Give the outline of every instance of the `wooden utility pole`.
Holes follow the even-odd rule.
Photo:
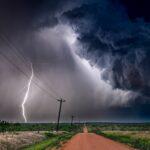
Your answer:
[[[71,118],[71,127],[73,125],[73,121],[75,116],[72,115]]]
[[[58,114],[58,118],[57,122],[56,131],[59,131],[59,125],[60,117],[61,113],[62,103],[66,101],[67,100],[65,100],[61,98],[62,99],[57,99],[58,102],[60,102]]]

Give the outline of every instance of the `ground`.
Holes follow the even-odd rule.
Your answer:
[[[150,131],[102,131],[105,133],[109,133],[121,135],[125,135],[137,138],[145,138],[150,139]]]
[[[88,133],[88,132],[87,128],[84,128],[83,131],[83,133],[80,133],[76,135],[67,143],[60,149],[63,150],[134,150],[134,149],[129,147],[125,145],[114,141],[101,136],[97,135],[93,133]]]
[[[42,141],[44,138],[45,137],[43,133],[33,132],[18,132],[12,133],[8,132],[10,133],[6,133],[4,134],[0,133],[0,149],[3,150],[18,149],[25,146],[35,143],[39,141]]]

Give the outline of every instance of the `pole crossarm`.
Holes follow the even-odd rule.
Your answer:
[[[61,102],[65,102],[67,101],[61,98],[60,99],[56,99],[57,101]]]

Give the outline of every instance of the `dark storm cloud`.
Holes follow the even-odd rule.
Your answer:
[[[0,88],[0,93],[1,97],[0,102],[0,117],[3,119],[19,121],[23,121],[21,114],[21,103],[25,92],[25,88],[28,80],[15,66],[18,66],[21,70],[29,75],[31,74],[30,67],[30,62],[33,62],[34,72],[36,76],[34,80],[43,87],[47,89],[53,96],[48,95],[33,83],[31,89],[29,98],[26,104],[27,116],[29,121],[52,121],[56,120],[57,110],[58,106],[55,99],[61,96],[68,100],[63,107],[63,115],[64,120],[70,119],[70,115],[76,115],[77,119],[98,120],[104,120],[126,118],[130,115],[131,119],[136,116],[141,119],[143,114],[146,118],[149,113],[148,109],[149,105],[149,76],[150,72],[149,65],[149,32],[150,34],[149,24],[142,21],[134,22],[130,21],[128,15],[123,8],[120,2],[113,3],[107,0],[84,0],[80,1],[60,0],[2,0],[0,3],[0,53],[1,51],[0,68],[1,71],[0,78],[1,83]],[[72,44],[76,39],[77,35],[77,45]],[[141,97],[137,99],[136,94],[140,93]],[[78,45],[80,50],[76,52],[74,49],[78,49]],[[144,109],[139,109],[141,105]],[[75,35],[74,31],[78,34]]]
[[[0,2],[0,18],[1,20],[0,25],[1,31],[5,31],[7,33],[12,32],[10,33],[22,32],[27,30],[34,31],[32,30],[37,30],[41,28],[52,27],[58,24],[57,15],[63,11],[68,9],[72,9],[73,6],[78,4],[79,0],[78,0],[75,2],[72,0],[55,0],[57,1],[49,0],[3,0],[1,1]]]
[[[142,21],[145,19],[148,21],[149,10],[146,15],[146,10],[143,9],[137,10],[141,3],[143,4],[142,6],[147,8],[145,1],[140,3],[136,1],[137,2],[121,1],[124,3],[112,3],[112,1],[104,1],[102,0],[97,3],[85,4],[70,11],[68,11],[63,14],[63,21],[68,22],[72,25],[73,28],[78,35],[78,40],[81,45],[81,49],[79,52],[80,56],[88,59],[93,64],[97,64],[101,68],[105,68],[104,80],[109,80],[114,87],[115,88],[126,89],[134,91],[139,93],[144,97],[140,97],[141,103],[133,104],[131,104],[131,107],[135,107],[137,105],[136,109],[133,111],[138,112],[142,110],[137,109],[141,106],[144,106],[143,102],[149,106],[150,86],[150,80],[149,76],[150,72],[150,51],[149,53],[150,46],[149,42],[150,38],[149,34],[150,30],[150,23]],[[141,19],[134,22],[129,18],[131,17],[133,19],[141,17]],[[131,6],[133,8],[132,12],[126,12],[126,9],[130,9]],[[137,14],[131,14],[135,10]],[[138,5],[135,4],[138,3]]]
[[[21,113],[21,105],[25,91],[28,80],[24,73],[29,76],[31,72],[30,69],[30,62],[34,63],[33,64],[35,74],[40,78],[36,79],[35,77],[35,82],[47,88],[47,84],[51,86],[49,79],[56,81],[54,73],[51,78],[49,75],[52,72],[57,74],[58,70],[62,73],[63,71],[70,72],[71,69],[74,68],[74,61],[71,56],[69,49],[66,43],[54,33],[48,30],[49,37],[39,33],[46,28],[53,28],[58,24],[58,20],[56,16],[64,9],[68,7],[68,2],[71,3],[73,2],[65,0],[64,1],[58,0],[54,1],[44,0],[2,0],[0,3],[0,55],[0,68],[1,72],[0,77],[0,98],[0,119],[6,119],[12,121],[23,121]],[[37,103],[35,106],[39,107],[40,104],[41,109],[34,114],[32,108],[31,113],[31,119],[32,121],[39,116],[40,116],[41,112],[44,112],[45,119],[50,118],[55,112],[54,106],[56,102],[51,102],[51,98],[41,90],[34,85],[31,94],[31,98],[29,98],[29,101],[34,99],[36,94]],[[38,79],[43,80],[42,84]],[[53,83],[53,88],[55,88],[55,83]],[[51,108],[51,114],[48,112]],[[62,75],[62,79],[66,75]],[[31,104],[35,104],[35,101],[31,103]],[[28,111],[30,112],[30,104]],[[47,103],[48,107],[44,104]],[[52,68],[50,72],[49,68]],[[42,106],[41,103],[41,98],[42,100]],[[44,83],[48,83],[45,85]],[[32,112],[34,115],[32,116]],[[39,73],[40,75],[36,74]]]
[[[63,14],[69,19],[75,30],[79,35],[78,39],[86,50],[92,55],[93,55],[95,51],[99,58],[106,54],[111,55],[113,60],[113,64],[112,69],[115,86],[122,88],[142,90],[144,88],[149,87],[149,83],[146,81],[149,81],[149,75],[150,71],[149,64],[150,64],[149,59],[149,48],[150,48],[148,31],[149,32],[149,23],[140,22],[132,23],[128,18],[123,11],[119,10],[119,11],[113,7],[111,3],[104,5],[99,4],[95,4],[87,4],[68,12]],[[98,61],[95,55],[94,61]]]
[[[144,18],[144,20],[149,22],[150,20],[150,13],[149,8],[150,2],[147,0],[131,0],[133,1],[129,0],[112,0],[113,2],[120,3],[123,5],[124,5],[125,8],[130,18],[131,19],[136,20],[134,19],[140,18]]]
[[[15,27],[20,27],[21,29],[26,28],[31,28],[41,26],[43,25],[43,27],[46,26],[52,26],[56,24],[57,22],[55,17],[55,13],[57,12],[59,7],[62,5],[61,9],[62,7],[63,9],[63,4],[65,5],[67,1],[68,0],[65,0],[62,4],[62,1],[58,0],[54,2],[55,1],[43,0],[13,0],[15,1],[8,0],[4,0],[0,2],[1,18],[1,24],[2,22],[4,26],[5,25],[10,28],[10,26],[14,28],[14,29],[18,29]]]
[[[19,1],[2,1],[0,7],[2,8],[0,17],[2,21],[0,25],[1,32],[0,47],[1,54],[0,66],[3,73],[1,79],[1,86],[0,90],[1,96],[0,104],[1,108],[0,118],[15,121],[23,121],[21,113],[21,105],[26,89],[28,78],[24,74],[31,75],[30,62],[33,62],[34,73],[36,77],[34,77],[35,82],[49,91],[50,95],[49,95],[38,87],[33,82],[28,100],[29,101],[25,104],[28,121],[51,121],[56,119],[57,111],[57,103],[55,99],[61,96],[64,97],[70,101],[64,107],[64,113],[67,119],[68,119],[75,109],[79,107],[80,112],[84,117],[88,115],[87,110],[92,107],[93,111],[95,107],[92,100],[94,95],[92,79],[85,78],[84,66],[80,67],[81,64],[76,61],[71,51],[70,45],[66,40],[72,38],[70,34],[69,27],[64,25],[58,24],[59,14],[63,9],[67,10],[72,8],[75,4],[66,5],[72,1],[43,1]],[[82,109],[84,105],[86,109]],[[83,102],[80,102],[82,98]],[[9,104],[13,103],[13,105]]]
[[[37,36],[36,32],[40,32],[46,28],[52,28],[58,25],[58,18],[57,18],[61,12],[65,10],[70,9],[75,5],[77,4],[72,1],[68,0],[58,0],[54,1],[50,0],[13,0],[15,1],[9,0],[2,0],[0,3],[0,37],[2,41],[3,44],[7,44],[8,50],[9,48],[8,53],[13,46],[15,48],[11,51],[16,50],[21,52],[24,56],[29,58],[30,61],[35,62],[39,59],[45,60],[44,59],[49,60],[53,57],[56,57],[53,51],[52,44],[48,45],[48,43],[44,42],[43,38],[35,37]],[[47,54],[50,49],[52,49],[52,53],[50,56]],[[63,44],[62,49],[66,49],[65,44]],[[57,37],[56,40],[55,42],[57,42]],[[41,58],[38,56],[41,55]],[[5,53],[7,53],[6,51],[5,49]]]

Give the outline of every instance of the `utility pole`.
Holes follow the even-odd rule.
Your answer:
[[[66,101],[67,100],[65,100],[61,98],[62,99],[57,99],[57,101],[61,104],[59,105],[58,118],[57,122],[56,131],[60,130],[59,129],[59,125],[60,117],[61,113],[62,103]]]
[[[72,115],[71,118],[71,127],[73,125],[73,121],[75,116]]]

